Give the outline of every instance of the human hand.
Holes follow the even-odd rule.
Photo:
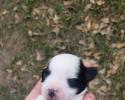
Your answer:
[[[40,79],[32,90],[25,99],[26,100],[35,100],[41,93],[41,79]],[[83,100],[96,100],[95,95],[93,93],[89,92],[88,93],[87,92],[83,98]],[[83,62],[86,67],[98,66],[96,64],[96,63],[88,61],[89,60],[84,60]]]

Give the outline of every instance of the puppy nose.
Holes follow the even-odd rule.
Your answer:
[[[55,96],[55,90],[53,89],[48,89],[48,96],[52,98]]]

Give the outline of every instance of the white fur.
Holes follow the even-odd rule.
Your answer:
[[[80,58],[71,54],[61,54],[56,56],[51,59],[49,64],[49,68],[51,72],[51,73],[42,84],[42,95],[41,95],[35,100],[50,100],[45,98],[47,98],[47,95],[48,89],[52,89],[52,88],[58,91],[57,94],[56,99],[51,99],[54,100],[82,100],[83,96],[85,93],[87,89],[84,90],[84,91],[77,95],[75,94],[77,90],[69,87],[67,83],[67,79],[72,78],[76,78],[76,74],[78,70],[79,72],[79,64]]]

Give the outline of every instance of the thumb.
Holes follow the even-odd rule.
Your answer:
[[[95,95],[92,93],[87,93],[83,98],[83,100],[96,100]]]

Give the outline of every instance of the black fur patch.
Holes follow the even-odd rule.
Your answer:
[[[46,78],[50,75],[50,71],[48,67],[44,69],[43,68],[42,75],[42,82],[44,82]]]
[[[68,79],[68,83],[71,88],[76,88],[77,89],[77,93],[75,94],[78,94],[84,90],[87,86],[87,82],[85,76],[85,69],[86,69],[83,64],[81,60],[80,63],[80,64],[79,68],[80,66],[79,71],[77,75],[77,78]]]
[[[76,88],[77,90],[76,94],[78,94],[82,92],[87,86],[90,80],[91,80],[95,77],[97,73],[97,69],[93,68],[86,68],[83,63],[84,62],[80,61],[80,64],[79,68],[80,66],[79,71],[77,74],[77,78],[74,78],[68,79],[68,83],[71,88]]]

